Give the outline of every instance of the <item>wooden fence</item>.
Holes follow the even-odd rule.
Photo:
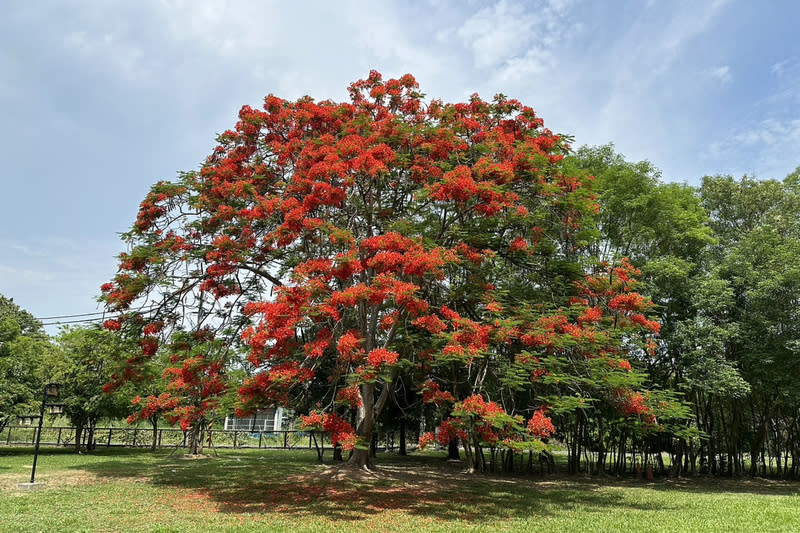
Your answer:
[[[312,435],[311,432],[294,430],[273,431],[217,430],[212,429],[205,433],[205,444],[220,448],[306,449],[314,449],[314,440],[328,448],[332,447],[328,435],[319,434]],[[99,427],[94,430],[94,447],[148,447],[152,446],[153,432],[151,428],[141,427]],[[0,445],[17,446],[26,446],[35,444],[37,426],[9,425],[0,432]],[[43,427],[40,446],[74,446],[75,428],[67,426]],[[157,429],[156,444],[158,448],[187,447],[187,434],[180,429],[172,428]],[[394,431],[380,435],[376,435],[375,444],[377,448],[391,452],[400,444],[395,442]],[[82,445],[88,445],[88,431],[84,431],[82,438]]]

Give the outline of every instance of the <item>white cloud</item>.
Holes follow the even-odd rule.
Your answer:
[[[553,63],[553,50],[570,30],[565,16],[572,2],[568,0],[552,0],[529,5],[513,3],[506,0],[501,0],[492,6],[481,9],[468,18],[459,28],[441,35],[454,33],[463,45],[471,50],[474,66],[479,69],[500,67],[503,72],[499,77],[507,77],[510,71],[520,71],[524,74],[543,72]]]
[[[720,82],[721,84],[726,85],[730,83],[733,79],[728,65],[711,68],[708,72],[710,76]]]
[[[16,289],[25,286],[46,286],[55,279],[52,273],[31,268],[17,267],[4,264],[0,264],[0,277],[3,281],[0,285],[0,293],[7,294]]]
[[[483,8],[473,15],[457,30],[456,34],[464,45],[471,49],[474,57],[474,63],[477,68],[493,67],[503,63],[509,59],[517,56],[524,49],[530,38],[535,21],[535,17],[531,13],[526,13],[522,6],[514,5],[502,0],[491,7]]]
[[[307,3],[206,0],[169,0],[142,2],[71,0],[49,8],[14,6],[0,22],[0,68],[9,83],[0,84],[0,103],[10,117],[0,157],[9,176],[30,174],[31,160],[38,180],[10,180],[9,197],[34,199],[41,214],[17,231],[0,264],[0,291],[35,294],[37,312],[52,314],[92,311],[98,285],[114,274],[114,256],[122,247],[121,243],[93,246],[73,238],[61,243],[37,237],[50,231],[103,239],[132,222],[136,206],[150,182],[196,165],[212,147],[214,133],[232,126],[241,104],[257,105],[268,91],[284,97],[346,98],[346,85],[374,68],[389,76],[412,72],[430,97],[461,101],[474,91],[488,98],[499,91],[534,107],[551,129],[576,135],[577,144],[613,142],[630,159],[651,159],[668,179],[699,178],[703,164],[713,171],[754,170],[765,176],[781,176],[796,165],[800,146],[797,106],[800,101],[800,58],[773,56],[761,66],[760,92],[742,89],[752,74],[723,40],[731,36],[717,26],[726,3],[660,2],[599,3],[586,0],[444,0],[380,2],[343,1]],[[21,220],[32,208],[21,204],[0,211],[8,221]],[[49,157],[35,161],[44,131],[51,136]],[[698,147],[716,138],[699,162]],[[76,127],[58,127],[56,120],[70,120]],[[713,83],[726,84],[726,91],[708,89]],[[748,40],[752,35],[736,34],[735,39]],[[69,207],[72,216],[58,220]]]
[[[712,142],[703,154],[704,158],[713,162],[717,167],[717,172],[735,175],[748,174],[763,178],[782,179],[800,163],[796,154],[800,154],[800,118],[767,118],[737,131],[726,137]]]
[[[771,72],[777,76],[783,76],[789,74],[796,74],[800,66],[800,58],[793,56],[773,64],[770,68]]]
[[[8,239],[0,239],[0,247],[16,251],[13,255],[5,257],[0,265],[0,294],[14,298],[16,303],[37,316],[52,316],[94,312],[99,309],[95,298],[99,293],[99,286],[112,277],[116,269],[114,256],[122,249],[122,244],[114,241],[102,242],[87,240],[79,240],[54,236],[23,243]]]

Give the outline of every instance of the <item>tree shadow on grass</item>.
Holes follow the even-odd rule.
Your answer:
[[[736,478],[723,478],[708,476],[701,477],[688,477],[664,479],[653,482],[640,482],[641,486],[660,491],[677,491],[697,493],[728,493],[762,495],[797,495],[800,491],[800,483],[796,480],[787,480],[760,478],[753,478],[748,476]]]
[[[505,519],[547,516],[577,508],[586,511],[614,508],[644,511],[665,511],[663,502],[646,503],[626,501],[621,491],[606,491],[601,484],[519,477],[505,478],[462,474],[461,465],[445,462],[442,458],[421,456],[400,457],[387,455],[379,458],[376,473],[366,473],[329,465],[316,464],[314,453],[283,451],[237,452],[195,460],[160,455],[155,457],[121,457],[77,466],[104,478],[137,478],[159,486],[177,488],[173,506],[181,508],[183,498],[187,509],[197,505],[198,497],[212,504],[219,513],[281,513],[322,517],[333,520],[358,521],[379,513],[395,510],[422,517],[440,520],[460,520],[475,523],[492,522]]]
[[[26,447],[4,447],[0,447],[0,458],[7,456],[33,456],[34,452],[34,446]],[[39,451],[39,456],[50,455],[70,455],[75,453],[74,448],[56,447],[41,447]]]

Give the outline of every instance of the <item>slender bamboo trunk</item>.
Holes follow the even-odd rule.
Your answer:
[[[403,456],[407,456],[406,439],[406,422],[405,418],[400,418],[399,443],[399,455]]]
[[[152,429],[152,433],[151,452],[155,452],[157,450],[158,436],[158,417],[150,417],[149,421],[150,421]]]

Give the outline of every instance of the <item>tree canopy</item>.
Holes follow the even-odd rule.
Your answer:
[[[516,450],[538,448],[551,430],[549,410],[570,411],[597,401],[656,428],[655,403],[636,389],[642,381],[627,361],[625,344],[647,350],[660,326],[646,316],[650,303],[635,292],[637,270],[632,264],[595,261],[589,250],[597,234],[592,221],[598,206],[588,178],[564,165],[569,140],[548,130],[531,108],[500,95],[487,102],[475,94],[465,103],[426,102],[412,75],[386,80],[375,72],[349,86],[350,102],[315,101],[308,96],[292,102],[269,94],[262,109],[242,108],[235,129],[224,132],[200,171],[183,173],[178,181],[157,183],[142,203],[116,277],[102,287],[103,302],[120,316],[105,324],[140,339],[141,353],[128,359],[112,378],[112,386],[139,379],[154,354],[177,334],[221,343],[222,349],[192,351],[172,375],[175,383],[198,385],[231,360],[251,374],[239,389],[242,412],[276,403],[319,406],[305,418],[307,427],[327,429],[337,443],[352,451],[351,463],[362,467],[370,462],[366,450],[378,416],[393,397],[398,380],[408,380],[425,400],[443,406],[441,435],[460,436],[475,465],[481,445],[502,446]],[[217,404],[210,399],[191,404],[175,395],[178,417],[192,425]]]
[[[41,400],[42,380],[42,360],[51,348],[49,341],[39,321],[32,315],[15,304],[13,300],[0,295],[0,430],[18,416],[38,413]]]

